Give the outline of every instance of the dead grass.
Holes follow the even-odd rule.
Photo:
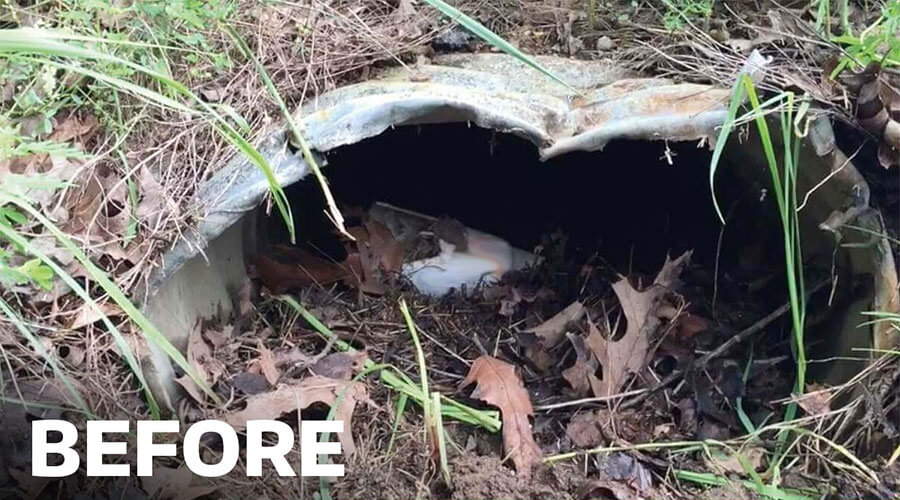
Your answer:
[[[278,91],[290,109],[298,109],[316,96],[338,86],[364,79],[379,64],[411,64],[436,32],[432,26],[434,17],[417,12],[401,13],[385,1],[353,2],[326,2],[317,0],[307,3],[281,1],[264,5],[247,0],[239,8],[234,27],[249,45],[274,81]],[[197,120],[179,121],[177,116],[157,116],[144,126],[139,126],[126,146],[133,152],[136,168],[145,167],[157,173],[171,203],[163,220],[153,231],[159,239],[173,244],[203,212],[203,207],[192,206],[191,200],[199,185],[232,159],[236,152],[204,122]],[[249,61],[241,61],[225,33],[216,30],[209,35],[217,48],[235,54],[236,67],[229,71],[216,73],[212,68],[200,68],[187,64],[173,66],[175,78],[183,78],[205,98],[219,105],[228,106],[245,119],[255,142],[283,127],[280,111],[268,94],[263,83]],[[191,82],[190,74],[199,72],[213,72],[213,78]]]

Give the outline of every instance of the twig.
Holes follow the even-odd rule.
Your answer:
[[[590,397],[552,404],[534,406],[535,411],[549,411],[557,409],[593,403],[598,403],[614,401],[620,399],[641,394],[648,391],[646,389],[638,389],[608,396],[594,397]]]
[[[702,370],[713,360],[723,355],[733,347],[761,331],[790,310],[791,304],[787,302],[769,314],[748,327],[700,358],[690,367],[684,370],[674,371],[665,377],[651,388],[637,397],[622,404],[621,409],[631,408],[641,403],[651,395],[679,380],[690,370]],[[828,279],[821,282],[807,292],[807,298],[822,289],[828,284]]]

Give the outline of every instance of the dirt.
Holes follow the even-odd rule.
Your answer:
[[[570,467],[559,467],[555,468],[545,467],[536,472],[536,477],[531,481],[526,481],[518,477],[496,457],[465,455],[452,462],[455,489],[451,498],[455,500],[465,500],[475,498],[500,498],[514,500],[527,500],[547,498],[573,499],[573,493],[577,487],[578,481]]]

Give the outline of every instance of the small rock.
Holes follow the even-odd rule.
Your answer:
[[[709,31],[709,35],[715,40],[721,43],[723,43],[731,39],[731,36],[728,30],[724,28],[714,28]]]
[[[432,46],[434,50],[443,52],[458,51],[467,49],[472,40],[469,32],[455,25],[441,33],[432,41]]]
[[[599,51],[608,51],[614,49],[615,44],[611,38],[607,36],[603,36],[596,40],[596,49]]]

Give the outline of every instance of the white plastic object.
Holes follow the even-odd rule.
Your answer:
[[[467,229],[468,247],[466,251],[457,251],[454,245],[440,240],[441,253],[437,256],[404,264],[402,272],[421,293],[437,297],[445,295],[454,289],[465,288],[468,293],[480,283],[493,283],[499,280],[506,272],[523,268],[534,262],[534,256],[528,252],[511,246],[508,242],[498,237],[472,229]]]

